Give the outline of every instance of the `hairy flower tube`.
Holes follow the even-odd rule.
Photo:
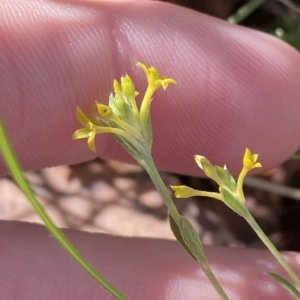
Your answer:
[[[242,210],[237,207],[241,204],[244,205],[245,201],[243,190],[243,185],[244,179],[248,172],[254,168],[258,168],[262,166],[258,161],[258,154],[252,154],[250,150],[247,147],[243,158],[243,167],[236,182],[233,177],[225,166],[223,168],[219,166],[213,166],[208,159],[202,156],[198,155],[195,156],[195,160],[197,164],[204,172],[207,176],[215,181],[219,185],[219,189],[220,193],[206,192],[193,189],[184,185],[180,186],[171,186],[177,198],[188,198],[194,196],[204,196],[217,199],[222,201],[232,208],[232,204],[234,207],[234,211],[238,210],[240,214]]]
[[[121,81],[113,80],[114,95],[110,94],[108,106],[97,102],[93,110],[93,116],[88,118],[78,106],[76,110],[76,114],[79,121],[84,127],[75,131],[72,138],[77,139],[87,138],[88,146],[92,151],[96,152],[95,140],[95,136],[100,133],[111,133],[118,139],[125,148],[131,152],[142,151],[146,146],[151,148],[152,142],[152,130],[150,118],[150,106],[154,92],[161,87],[166,90],[169,83],[176,84],[175,80],[171,78],[167,78],[160,75],[156,68],[152,67],[148,68],[143,64],[139,62],[137,64],[144,72],[147,78],[148,86],[144,96],[139,111],[136,101],[136,97],[139,93],[135,90],[135,86],[130,76],[126,75],[121,77]]]

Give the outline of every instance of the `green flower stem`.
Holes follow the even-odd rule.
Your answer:
[[[142,161],[139,161],[145,169],[149,175],[154,184],[161,195],[167,207],[169,212],[177,223],[178,221],[179,223],[180,215],[170,195],[169,191],[166,187],[158,171],[152,158],[150,153],[145,153],[144,157],[146,158]]]
[[[262,5],[265,1],[266,0],[253,0],[249,1],[243,5],[232,15],[228,17],[228,22],[230,23],[237,24],[244,20],[246,18],[254,11]]]
[[[180,219],[181,217],[172,199],[169,191],[166,187],[157,169],[149,151],[146,155],[144,151],[143,160],[138,160],[145,169],[163,198],[164,201],[169,211],[169,213],[173,218],[176,223],[180,223]],[[201,262],[198,261],[206,275],[209,279],[211,283],[219,295],[223,300],[229,300],[229,298],[226,294],[222,287],[214,275],[211,269],[208,261],[205,255],[204,250],[200,248],[201,254]],[[202,248],[202,243],[200,247]]]
[[[36,212],[43,221],[46,226],[51,233],[58,242],[77,262],[83,268],[99,283],[111,294],[117,299],[122,300],[126,300],[129,299],[119,291],[102,276],[80,253],[71,243],[60,229],[58,229],[49,217],[41,205],[36,198],[32,190],[26,180],[23,174],[23,170],[17,160],[10,143],[2,122],[0,118],[0,149],[11,173],[15,180],[18,184],[30,202]]]
[[[245,217],[246,220],[256,233],[265,245],[270,251],[277,260],[288,274],[293,281],[296,286],[297,290],[300,291],[300,280],[283,257],[270,240],[265,234],[259,226],[248,210],[247,209],[248,214]]]

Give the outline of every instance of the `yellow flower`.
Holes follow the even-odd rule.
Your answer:
[[[73,139],[87,138],[89,147],[92,151],[96,151],[95,146],[95,135],[99,133],[112,133],[125,148],[131,153],[138,153],[151,150],[152,140],[152,129],[150,117],[150,105],[154,91],[161,86],[166,89],[169,83],[175,83],[177,82],[173,79],[160,76],[158,71],[154,67],[148,68],[140,62],[136,64],[143,69],[147,77],[148,82],[148,86],[143,99],[140,110],[138,109],[135,98],[139,94],[135,89],[134,83],[129,75],[122,76],[120,83],[116,80],[112,81],[115,94],[111,94],[109,98],[109,105],[98,103],[93,108],[93,116],[91,119],[87,118],[78,106],[76,112],[78,120],[85,127],[78,130],[73,134]]]
[[[75,131],[73,134],[72,139],[77,139],[88,138],[88,146],[91,150],[95,152],[96,151],[95,144],[95,137],[96,133],[94,129],[94,124],[90,121],[92,120],[88,119],[79,107],[76,108],[76,113],[77,117],[80,122],[84,127]]]
[[[136,65],[140,67],[144,72],[147,78],[148,86],[143,99],[142,102],[139,115],[139,122],[141,126],[143,134],[146,136],[148,140],[152,140],[151,134],[149,134],[147,127],[149,127],[150,109],[151,100],[154,93],[159,87],[163,87],[164,91],[168,86],[169,83],[176,84],[178,83],[174,79],[161,76],[156,68],[152,67],[148,68],[142,63],[138,62]]]
[[[198,167],[202,169],[206,176],[212,179],[220,186],[222,185],[222,181],[219,176],[217,172],[216,167],[212,165],[208,159],[203,156],[197,155],[195,155],[194,157],[196,164],[197,162]]]
[[[139,62],[136,65],[140,67],[144,71],[148,81],[148,85],[156,89],[162,86],[165,91],[169,83],[176,84],[178,83],[174,80],[174,79],[161,76],[160,75],[156,68],[152,67],[148,68],[143,64]]]
[[[80,122],[84,127],[77,130],[73,133],[72,138],[73,139],[80,139],[87,138],[88,147],[94,152],[96,152],[95,142],[95,138],[96,134],[101,133],[108,133],[115,134],[122,137],[126,139],[130,142],[135,142],[131,135],[126,132],[125,130],[118,128],[114,128],[107,126],[97,126],[93,120],[93,122],[88,118],[85,115],[79,107],[77,107],[76,112],[77,117]],[[104,106],[100,108],[104,111],[104,115],[108,115],[112,113],[109,107],[102,105]]]
[[[243,190],[243,185],[244,179],[248,172],[252,169],[262,167],[262,166],[258,161],[258,154],[252,154],[250,150],[247,147],[243,159],[243,167],[236,182],[226,167],[213,166],[208,159],[203,156],[197,155],[194,157],[197,164],[204,172],[206,176],[214,180],[219,186],[220,193],[214,193],[195,190],[191,188],[184,186],[170,186],[174,190],[176,198],[187,198],[193,196],[204,196],[218,199],[225,202],[228,206],[233,207],[232,205],[234,201],[230,203],[228,202],[229,196],[226,200],[223,195],[231,195],[231,200],[235,199],[239,205],[244,205],[245,201]],[[239,206],[235,206],[236,209]]]
[[[174,192],[176,198],[188,198],[197,195],[197,190],[196,190],[184,185],[180,185],[182,186],[170,186],[171,188]]]
[[[257,162],[258,158],[258,154],[252,154],[250,150],[251,149],[246,148],[243,158],[243,168],[239,175],[237,182],[237,193],[238,197],[240,200],[245,202],[245,198],[243,190],[243,185],[244,179],[248,172],[253,169],[262,167],[261,163]]]
[[[247,147],[246,150],[244,154],[243,161],[243,165],[245,169],[250,170],[255,168],[259,168],[262,167],[261,163],[257,162],[258,158],[258,154],[252,154],[250,150]]]
[[[223,199],[220,194],[212,192],[207,192],[194,189],[184,185],[180,185],[182,186],[170,186],[171,188],[174,192],[176,198],[187,198],[195,196],[202,196],[217,199],[223,201]]]

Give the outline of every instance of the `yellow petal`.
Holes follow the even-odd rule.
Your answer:
[[[254,164],[255,164],[258,158],[258,154],[252,154],[250,158],[253,163]]]
[[[73,139],[79,139],[88,138],[91,131],[87,128],[82,128],[77,130],[73,133],[72,138]]]
[[[159,87],[162,86],[164,90],[166,90],[168,86],[168,84],[172,83],[173,84],[177,84],[177,83],[174,79],[170,78],[159,78],[159,79],[155,81],[155,85]]]
[[[110,107],[106,105],[100,104],[101,103],[97,104],[97,108],[99,113],[102,118],[107,119],[111,118],[114,115]]]
[[[113,83],[114,92],[117,93],[121,93],[122,91],[120,83],[116,80],[114,80]]]
[[[121,85],[122,91],[127,97],[128,98],[134,98],[135,96],[135,87],[133,82],[131,78],[127,73],[126,75],[121,77]]]
[[[262,166],[262,164],[258,162],[259,163],[255,163],[253,167],[254,168],[261,168]]]
[[[258,168],[262,166],[258,161],[257,163],[258,158],[258,154],[252,154],[250,150],[247,147],[243,158],[243,164],[244,168],[248,170],[248,171],[254,168]]]
[[[149,70],[148,69],[143,63],[137,62],[136,65],[141,68],[144,72],[147,78],[148,78],[149,74]]]
[[[170,186],[173,191],[174,191],[176,199],[177,198],[188,198],[193,196],[197,196],[199,193],[200,192],[196,190],[184,185],[180,185],[182,186]]]
[[[243,165],[247,164],[247,160],[250,158],[251,154],[251,152],[249,148],[246,148],[243,158]]]
[[[143,71],[144,71],[148,81],[148,85],[152,86],[154,88],[152,89],[157,89],[161,86],[165,89],[169,86],[167,85],[171,83],[173,84],[177,84],[177,83],[174,79],[161,76],[160,75],[157,69],[153,67],[148,68],[143,64],[139,62],[136,65],[143,69]]]
[[[86,127],[86,124],[91,121],[90,120],[90,119],[86,117],[86,116],[78,106],[76,109],[76,114],[77,118],[84,127]]]
[[[95,139],[95,133],[93,132],[91,132],[89,137],[88,140],[88,147],[94,152],[96,152]]]

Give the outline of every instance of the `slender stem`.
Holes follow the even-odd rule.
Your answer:
[[[0,149],[7,164],[15,180],[18,184],[30,202],[36,212],[43,221],[46,226],[51,233],[58,242],[75,260],[83,268],[99,283],[111,294],[117,299],[121,300],[125,300],[129,299],[119,291],[102,276],[81,254],[71,243],[60,229],[56,227],[43,208],[36,198],[32,190],[26,180],[23,174],[23,170],[17,160],[1,120],[0,121]]]
[[[298,290],[300,289],[300,280],[283,257],[270,240],[262,230],[257,223],[250,213],[248,210],[248,214],[245,218],[246,220],[266,246],[281,265],[289,275],[291,279],[292,279]]]
[[[237,195],[240,200],[240,202],[245,203],[245,198],[243,190],[243,185],[245,176],[247,175],[248,171],[244,166],[243,168],[239,175],[237,182],[237,186],[236,191],[237,189]]]
[[[227,295],[218,281],[215,276],[211,269],[208,261],[205,256],[205,263],[201,264],[204,271],[206,275],[209,279],[211,283],[221,298],[221,299],[226,300],[230,300],[230,299]]]
[[[222,197],[219,193],[213,192],[199,191],[198,190],[196,194],[197,196],[206,197],[219,200],[223,202],[224,202],[224,201]]]
[[[179,221],[179,217],[180,217],[179,213],[172,199],[169,191],[166,187],[157,169],[150,153],[146,153],[148,154],[145,154],[146,159],[140,162],[147,172],[155,185],[157,189],[160,193],[168,209],[170,214],[171,214],[175,221]]]
[[[160,193],[163,198],[166,205],[175,222],[179,223],[181,217],[173,201],[168,190],[163,182],[159,173],[150,154],[148,154],[146,160],[140,162],[146,170],[151,178],[157,189]],[[200,252],[201,250],[201,261],[197,260],[200,265],[216,291],[223,300],[230,300],[214,275],[210,267],[209,263],[207,259],[201,242],[201,247]]]
[[[265,1],[266,0],[253,0],[249,1],[243,5],[232,15],[228,17],[228,22],[235,24],[237,24],[244,20],[246,18],[254,11],[262,5]]]

